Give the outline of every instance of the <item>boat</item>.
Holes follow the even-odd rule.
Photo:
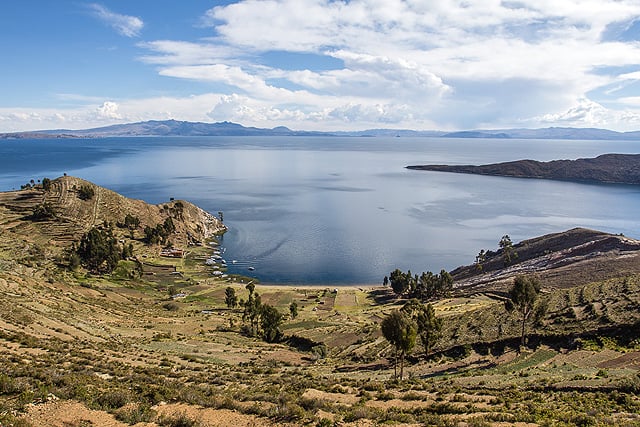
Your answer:
[[[249,267],[248,268],[249,271],[254,271],[255,269],[256,268],[251,266]]]

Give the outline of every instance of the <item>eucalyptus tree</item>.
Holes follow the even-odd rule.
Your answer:
[[[236,294],[234,288],[228,286],[225,290],[225,303],[229,309],[232,309],[236,307],[238,303],[238,299]]]
[[[423,346],[425,354],[428,357],[435,343],[441,336],[442,324],[442,320],[436,317],[434,307],[430,304],[424,304],[416,299],[412,299],[405,304],[401,310],[410,315],[417,325],[417,335],[419,336]]]
[[[514,280],[514,284],[509,293],[509,298],[505,303],[506,309],[510,312],[516,311],[520,316],[522,321],[521,326],[521,338],[520,347],[524,347],[526,336],[526,324],[535,310],[538,297],[540,290],[540,283],[535,277],[519,275]]]
[[[410,353],[415,345],[417,333],[417,326],[415,321],[407,314],[399,310],[393,310],[388,316],[384,318],[381,324],[382,333],[386,340],[394,346],[394,377],[398,377],[397,369],[398,355],[400,359],[400,379],[403,379],[404,361],[405,355]]]
[[[509,235],[504,235],[499,242],[499,246],[502,250],[504,255],[504,265],[507,266],[511,264],[514,260],[518,258],[518,254],[514,249],[513,244]]]

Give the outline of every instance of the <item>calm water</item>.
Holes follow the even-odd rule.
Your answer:
[[[222,210],[229,232],[222,238],[231,272],[253,275],[265,283],[325,284],[329,285],[378,283],[395,267],[416,272],[447,270],[472,262],[480,249],[495,249],[501,236],[508,233],[514,241],[581,226],[640,238],[640,186],[598,185],[414,171],[405,170],[405,165],[433,163],[476,164],[523,159],[545,160],[590,157],[605,153],[640,153],[640,142],[598,141],[551,141],[409,138],[187,137],[179,138],[124,138],[120,139],[0,141],[0,190],[16,188],[31,179],[54,178],[68,172],[131,197],[158,204],[172,197],[190,200],[214,214]]]

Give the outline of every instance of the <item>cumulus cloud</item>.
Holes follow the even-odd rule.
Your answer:
[[[611,110],[601,105],[586,98],[578,99],[575,105],[565,111],[544,115],[535,119],[541,123],[557,125],[572,126],[605,127],[628,127],[624,125],[632,125],[636,126],[640,125],[640,112],[635,112],[627,110]]]
[[[143,21],[137,17],[120,14],[113,12],[101,4],[94,3],[88,6],[94,15],[103,22],[114,29],[120,34],[127,37],[135,37],[139,35],[144,25]]]
[[[235,94],[226,96],[222,96],[219,102],[208,112],[207,116],[212,119],[218,121],[229,120],[234,121],[255,123],[284,122],[299,122],[307,119],[307,115],[298,109],[279,108],[274,106],[266,105],[246,97]]]
[[[104,119],[115,120],[119,120],[123,118],[119,111],[119,105],[115,102],[110,101],[106,101],[96,109],[96,113],[99,118]]]
[[[412,0],[360,0],[348,2],[325,0],[245,0],[207,10],[204,22],[215,31],[215,37],[203,42],[157,41],[143,45],[152,52],[141,59],[159,66],[160,75],[227,85],[242,96],[242,102],[233,96],[224,102],[234,104],[234,117],[271,117],[265,111],[299,111],[288,116],[312,122],[323,120],[347,123],[386,123],[414,127],[427,124],[452,128],[503,125],[573,123],[577,126],[602,123],[607,117],[622,127],[634,111],[617,114],[610,111],[617,103],[609,102],[606,107],[593,98],[597,90],[637,78],[637,71],[619,75],[598,71],[640,65],[640,45],[611,36],[611,27],[632,21],[640,15],[640,4],[636,2],[591,0],[578,4],[573,0],[549,0],[514,2],[489,0],[426,3]],[[314,55],[318,58],[337,60],[342,64],[327,68],[279,66],[262,60],[262,56],[271,52]],[[582,101],[575,105],[576,100],[588,100],[600,106],[586,108]],[[626,99],[630,106],[636,100]]]

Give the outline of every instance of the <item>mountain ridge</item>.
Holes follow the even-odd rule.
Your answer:
[[[463,130],[450,132],[434,130],[388,129],[370,129],[359,131],[316,131],[294,130],[281,126],[270,128],[247,127],[240,124],[227,121],[213,123],[172,120],[154,120],[120,124],[79,130],[61,129],[34,131],[0,133],[0,139],[90,138],[148,136],[334,136],[357,137],[428,137],[461,138],[516,139],[557,139],[580,140],[623,140],[640,138],[640,131],[619,132],[606,129],[590,128],[554,127],[534,129],[519,128],[511,129],[479,130]]]

